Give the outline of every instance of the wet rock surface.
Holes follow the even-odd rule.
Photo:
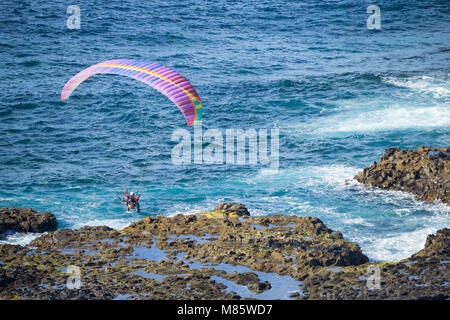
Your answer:
[[[10,208],[4,207],[0,209],[0,235],[9,230],[17,232],[30,232],[39,233],[56,230],[57,226],[57,222],[55,216],[48,212],[37,212],[36,210],[29,208],[20,208],[16,207]]]
[[[403,150],[396,148],[389,148],[385,150],[383,155],[378,163],[374,162],[371,166],[358,173],[355,177],[356,180],[366,185],[389,190],[398,190],[413,193],[417,200],[430,201],[440,201],[450,206],[450,148],[434,148],[420,147],[415,150]]]
[[[168,217],[146,217],[122,230],[116,230],[106,227],[84,227],[77,230],[61,229],[41,236],[25,247],[5,244],[0,246],[0,299],[367,299],[443,299],[448,298],[448,259],[449,230],[445,229],[428,238],[425,248],[409,259],[393,263],[370,263],[357,244],[344,240],[341,233],[330,230],[318,218],[276,215],[261,217],[235,217],[224,215],[197,214]],[[381,289],[371,289],[367,288],[368,268],[380,267]]]

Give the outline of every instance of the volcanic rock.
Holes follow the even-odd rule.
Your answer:
[[[48,212],[37,212],[36,210],[29,208],[23,208],[13,207],[9,209],[5,207],[0,208],[0,235],[8,230],[12,230],[18,232],[30,232],[39,233],[56,230],[57,226],[57,222],[55,216]]]
[[[396,148],[389,148],[384,151],[379,163],[375,162],[370,166],[357,174],[354,178],[363,184],[388,190],[396,190],[408,192],[415,194],[416,199],[430,202],[437,201],[450,205],[450,148],[436,148],[420,147],[416,150],[403,150]]]

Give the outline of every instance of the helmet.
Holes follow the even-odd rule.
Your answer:
[[[130,196],[134,196],[134,192],[130,192]]]

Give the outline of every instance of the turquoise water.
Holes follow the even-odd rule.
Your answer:
[[[76,228],[86,225],[104,225],[120,228],[147,215],[168,215],[209,211],[220,201],[244,202],[253,215],[283,214],[320,217],[330,228],[342,231],[346,239],[356,241],[371,259],[388,260],[404,258],[422,248],[427,234],[450,225],[449,208],[441,205],[421,203],[404,193],[373,190],[351,180],[357,172],[379,158],[386,147],[448,146],[450,134],[449,78],[450,62],[450,9],[447,1],[413,1],[406,5],[399,1],[378,1],[381,11],[381,30],[366,30],[368,1],[276,1],[154,1],[140,3],[136,1],[76,2],[81,11],[81,30],[69,30],[66,26],[66,2],[23,1],[0,5],[0,52],[2,76],[0,83],[0,206],[22,206],[55,213],[61,228]],[[113,58],[133,58],[154,61],[175,69],[194,84],[204,103],[203,130],[236,128],[280,128],[280,168],[277,172],[266,165],[175,165],[171,162],[172,134],[178,128],[188,129],[180,112],[161,94],[132,79],[110,75],[99,75],[83,83],[66,102],[60,102],[60,90],[71,76],[94,63]],[[140,188],[142,213],[128,214],[117,198],[125,187]],[[9,235],[3,242],[27,243],[30,236]]]

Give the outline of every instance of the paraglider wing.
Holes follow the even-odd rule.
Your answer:
[[[159,64],[142,60],[126,59],[118,59],[114,60],[110,60],[98,63],[80,72],[70,79],[65,85],[61,94],[61,99],[66,100],[71,94],[83,81],[96,74],[106,73],[107,74],[119,74],[133,78],[147,84],[165,95],[175,104],[176,104],[183,114],[189,126],[200,120],[202,116],[202,104],[199,96],[194,88],[188,80],[175,71]]]

